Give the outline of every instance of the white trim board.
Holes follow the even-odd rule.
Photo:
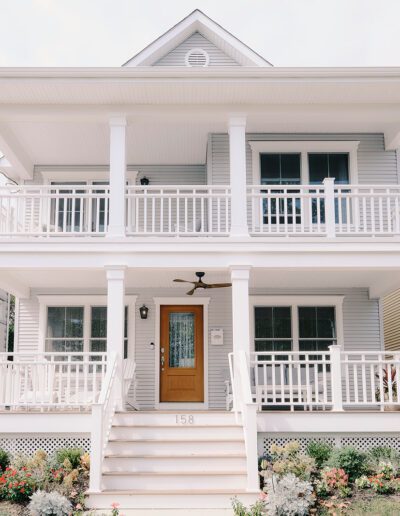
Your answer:
[[[335,306],[335,312],[336,338],[338,344],[344,349],[343,303],[345,296],[325,295],[316,296],[312,295],[287,295],[283,296],[277,295],[261,296],[249,296],[250,314],[250,349],[254,352],[255,334],[255,323],[254,308],[258,306],[290,306],[292,311],[292,351],[298,351],[299,336],[297,307],[302,306]]]
[[[186,297],[154,297],[153,300],[155,307],[155,399],[155,409],[169,409],[174,410],[178,409],[201,410],[208,409],[209,401],[208,376],[208,346],[209,342],[208,329],[208,309],[210,298],[200,297],[189,299]],[[203,306],[203,326],[204,366],[204,403],[195,402],[191,403],[180,403],[174,402],[170,403],[160,402],[160,363],[159,359],[160,353],[160,307],[163,305],[198,305]]]
[[[84,182],[89,185],[94,181],[109,181],[110,176],[109,170],[100,170],[102,169],[94,170],[93,169],[87,170],[83,169],[59,170],[43,170],[39,172],[43,179],[43,184],[51,184],[51,182],[56,182],[60,181],[64,182],[74,182],[72,181]],[[135,185],[139,170],[126,170],[126,179],[129,184]]]
[[[302,141],[251,141],[248,142],[252,151],[252,180],[254,185],[261,185],[261,180],[260,153],[279,153],[283,152],[300,153],[301,157],[300,171],[301,177],[301,184],[309,184],[309,170],[307,154],[315,152],[325,153],[330,153],[341,152],[349,154],[349,178],[350,184],[358,184],[358,167],[357,152],[360,141],[339,140],[325,141]]]

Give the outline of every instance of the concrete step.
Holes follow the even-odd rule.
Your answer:
[[[212,492],[195,488],[190,492],[179,490],[170,490],[166,492],[160,492],[155,489],[151,492],[140,490],[106,490],[99,493],[88,493],[87,506],[91,508],[106,511],[110,511],[111,504],[115,502],[119,503],[124,515],[141,516],[188,516],[188,509],[190,509],[190,516],[209,516],[232,515],[231,500],[235,496],[248,506],[258,499],[258,493],[250,493],[242,489],[225,489]],[[126,510],[139,511],[130,513]]]
[[[115,414],[113,424],[118,425],[132,425],[136,426],[140,425],[151,426],[164,425],[179,426],[206,425],[231,425],[240,424],[240,421],[236,421],[234,413],[230,412],[214,411],[150,411],[146,412],[142,411],[133,411],[129,412],[118,412]]]
[[[172,455],[164,456],[160,455],[156,456],[122,456],[120,455],[106,456],[104,460],[103,467],[103,472],[116,472],[120,471],[141,472],[166,472],[174,470],[181,472],[201,472],[208,471],[212,472],[227,471],[246,471],[246,458],[244,453],[236,455],[204,455],[170,456]]]
[[[132,439],[136,440],[141,439],[166,439],[193,440],[197,438],[204,439],[239,439],[243,438],[243,430],[242,426],[234,425],[211,425],[199,426],[159,425],[155,426],[137,425],[119,425],[113,424],[110,434],[110,440],[119,439],[128,440]]]
[[[244,470],[238,471],[213,472],[209,471],[191,473],[177,472],[173,470],[168,472],[142,472],[138,473],[132,472],[107,472],[103,473],[102,478],[103,488],[107,490],[147,490],[150,494],[156,490],[163,492],[168,492],[171,490],[177,490],[191,492],[195,489],[207,490],[211,493],[216,490],[231,489],[245,490],[246,484],[246,474]]]
[[[227,440],[219,439],[196,439],[192,440],[172,439],[167,440],[165,439],[118,440],[109,440],[106,450],[106,455],[119,455],[123,456],[136,455],[152,455],[157,456],[161,455],[176,456],[195,454],[212,454],[216,453],[227,454],[236,454],[244,452],[244,438],[240,439],[231,439]]]

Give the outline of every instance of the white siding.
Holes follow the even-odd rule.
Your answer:
[[[344,295],[344,336],[345,348],[351,350],[376,350],[381,348],[380,333],[379,310],[378,301],[368,299],[368,289],[352,289],[297,290],[287,291],[260,289],[251,289],[251,295],[308,295]],[[150,344],[155,341],[155,308],[153,302],[153,297],[175,297],[184,296],[185,289],[176,288],[164,289],[128,289],[129,294],[138,294],[137,307],[144,303],[150,308],[148,320],[141,320],[137,309],[135,313],[136,325],[135,357],[137,363],[138,385],[138,403],[142,409],[154,407],[155,391],[155,353]],[[202,297],[210,297],[209,312],[209,329],[220,326],[224,331],[224,346],[209,346],[208,375],[209,397],[209,407],[215,409],[225,407],[224,381],[229,376],[227,355],[232,349],[231,293],[230,289],[201,293]],[[38,345],[38,328],[39,306],[36,298],[20,301],[19,334],[18,351],[34,350]],[[97,291],[85,292],[91,294],[100,294],[105,292]],[[84,292],[81,290],[68,293],[75,294]],[[130,353],[132,353],[133,343],[130,343]],[[189,305],[191,298],[186,298]]]
[[[237,62],[212,43],[197,31],[163,57],[156,62],[153,66],[186,66],[185,57],[188,51],[194,48],[200,48],[206,51],[209,56],[209,66],[240,66]]]
[[[384,134],[342,134],[338,133],[326,134],[266,134],[260,133],[254,134],[248,133],[246,137],[247,141],[256,140],[262,141],[293,140],[318,140],[322,141],[333,140],[347,140],[360,141],[358,152],[358,179],[360,184],[399,184],[396,151],[384,151]],[[229,140],[227,134],[212,134],[211,139],[211,160],[212,184],[229,184]],[[247,178],[248,184],[252,184],[252,152],[248,143],[247,148]]]

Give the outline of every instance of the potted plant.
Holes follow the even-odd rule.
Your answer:
[[[392,399],[393,403],[387,404],[384,405],[384,410],[389,411],[400,411],[400,404],[398,403],[397,384],[397,375],[395,367],[389,365],[382,369],[382,381],[383,401],[387,403],[390,399],[389,394],[391,384]],[[381,401],[381,388],[379,385],[376,390],[376,397],[377,401]],[[378,372],[374,375],[380,380],[381,376]]]

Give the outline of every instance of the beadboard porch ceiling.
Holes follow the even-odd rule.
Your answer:
[[[393,289],[398,287],[400,280],[400,271],[324,270],[313,270],[271,269],[260,269],[251,270],[249,287],[255,292],[260,288],[264,291],[284,290],[291,292],[297,289],[314,289],[320,291],[324,289],[341,288],[368,288],[373,290],[380,286],[388,286],[393,285]],[[4,283],[10,291],[13,286],[18,289],[30,289],[32,294],[59,294],[71,292],[86,294],[105,294],[107,286],[105,271],[100,269],[84,270],[59,270],[0,270],[0,286]],[[133,295],[139,290],[148,288],[155,289],[171,288],[174,296],[184,296],[186,291],[190,290],[190,285],[174,283],[173,278],[179,278],[194,282],[195,276],[195,269],[188,268],[184,269],[126,269],[126,292]],[[204,280],[209,283],[230,282],[230,276],[229,271],[203,269],[206,273]],[[198,290],[193,297],[200,296],[207,296],[207,290]],[[193,299],[188,296],[188,300]]]

